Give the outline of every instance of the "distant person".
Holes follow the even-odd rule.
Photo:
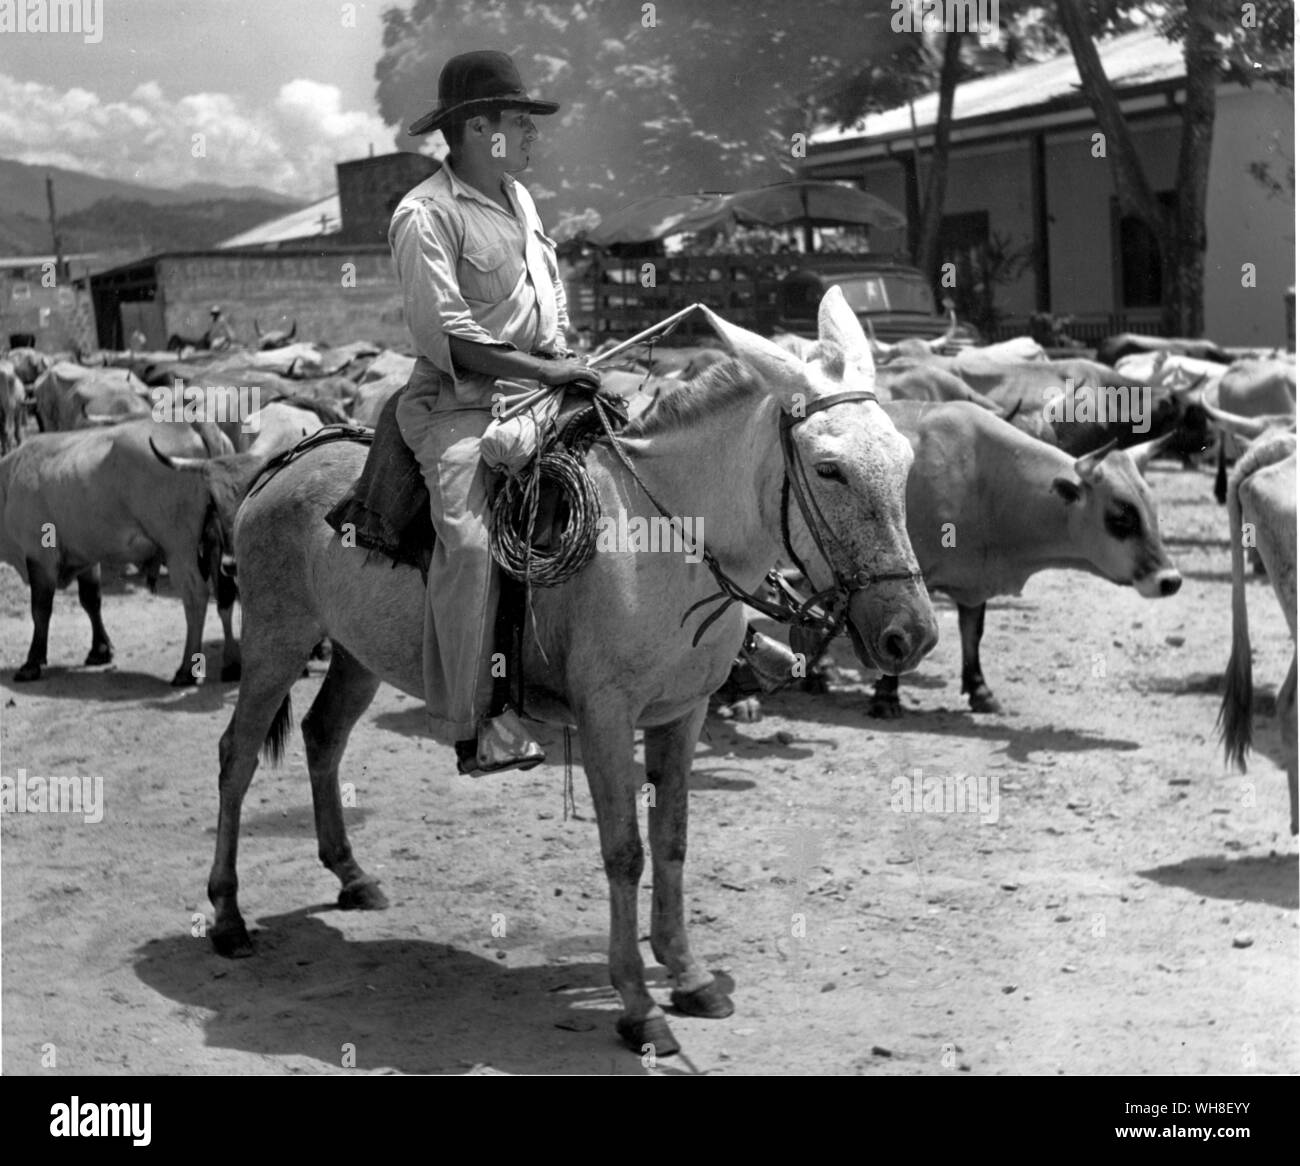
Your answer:
[[[600,375],[577,361],[566,348],[567,306],[553,241],[546,235],[530,194],[512,176],[527,169],[538,132],[531,115],[554,114],[558,104],[529,97],[511,58],[502,52],[478,51],[451,58],[439,76],[437,106],[410,126],[412,136],[441,130],[450,151],[440,170],[407,193],[392,215],[389,237],[418,358],[395,412],[402,437],[419,459],[429,494],[436,543],[428,574],[423,646],[423,674],[430,734],[455,748],[460,773],[535,766],[545,756],[517,716],[509,711],[490,722],[495,616],[501,584],[489,548],[488,472],[479,444],[493,422],[492,407],[499,377],[596,390]],[[493,760],[480,762],[480,734]]]
[[[210,311],[210,325],[205,337],[209,348],[213,350],[222,350],[231,347],[236,341],[234,330],[224,317],[222,307],[214,304]]]

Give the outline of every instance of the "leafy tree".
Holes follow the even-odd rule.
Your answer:
[[[543,148],[527,180],[548,221],[591,208],[606,213],[642,195],[732,190],[790,177],[802,159],[802,140],[824,116],[883,102],[900,90],[891,78],[908,56],[889,28],[890,0],[808,0],[793,10],[787,0],[664,0],[656,5],[627,0],[417,0],[412,8],[384,11],[383,55],[375,68],[380,112],[389,123],[406,125],[434,102],[441,64],[457,53],[487,47],[510,52],[531,91],[562,102],[560,114],[539,121]],[[413,140],[399,135],[398,143],[410,149]]]

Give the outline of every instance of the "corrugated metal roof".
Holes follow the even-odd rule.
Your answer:
[[[32,267],[39,267],[45,263],[53,263],[57,260],[54,254],[5,257],[0,257],[0,270],[8,270]],[[77,253],[63,256],[64,262],[81,264],[92,263],[101,258],[100,253]]]
[[[1067,53],[1047,61],[1023,66],[960,84],[954,92],[953,124],[966,120],[1011,115],[1081,94],[1080,81],[1073,54]],[[1098,45],[1103,70],[1116,88],[1123,89],[1184,77],[1185,71],[1182,43],[1165,39],[1152,27],[1120,35]],[[906,105],[867,117],[847,129],[834,128],[815,132],[810,138],[810,145],[824,145],[911,133],[911,116]],[[936,91],[914,102],[918,131],[932,128],[937,120],[939,95]]]
[[[267,246],[284,242],[304,240],[337,234],[341,229],[341,214],[339,197],[337,193],[308,206],[267,222],[215,244],[216,249]]]

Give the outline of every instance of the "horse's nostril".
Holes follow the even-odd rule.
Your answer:
[[[900,632],[892,631],[883,636],[882,645],[884,654],[891,660],[898,661],[906,658],[910,652],[907,637]]]

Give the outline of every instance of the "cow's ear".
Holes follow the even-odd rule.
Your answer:
[[[1068,504],[1080,502],[1083,494],[1083,488],[1080,483],[1066,477],[1058,476],[1051,483],[1052,490]]]

